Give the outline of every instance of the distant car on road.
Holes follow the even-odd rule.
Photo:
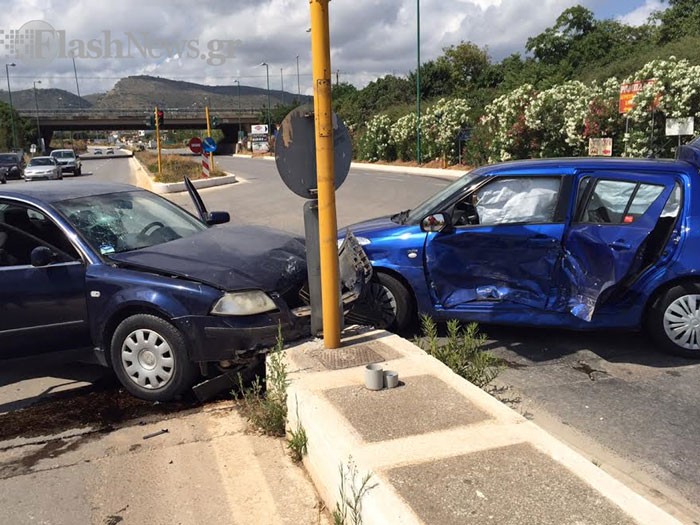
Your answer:
[[[286,341],[309,334],[310,313],[304,240],[268,228],[243,224],[214,226],[230,220],[227,212],[208,212],[194,187],[185,179],[200,217],[196,217],[160,196],[132,186],[105,183],[9,185],[0,190],[0,361],[36,354],[58,354],[96,358],[102,364],[112,368],[125,388],[135,396],[154,401],[169,400],[187,390],[201,374],[227,389],[237,381],[237,372],[263,362],[265,351],[275,343],[279,329]],[[372,269],[361,248],[350,236],[340,253],[344,303],[348,304],[359,297]]]
[[[93,152],[94,155],[102,155],[103,153],[102,149],[96,148]]]
[[[26,182],[34,180],[62,180],[62,169],[58,162],[55,158],[49,156],[33,157],[25,169],[24,176]]]
[[[13,179],[21,179],[24,175],[24,170],[26,165],[22,154],[15,152],[9,152],[7,153],[0,153],[0,169],[5,168],[6,175],[4,180]]]
[[[500,324],[550,326],[581,330],[616,329],[645,329],[663,350],[700,359],[700,227],[700,138],[690,144],[680,148],[678,160],[583,158],[515,161],[476,168],[413,209],[356,224],[350,227],[372,262],[376,275],[368,290],[385,308],[373,314],[380,324],[394,329],[405,328],[419,312],[429,314],[438,320],[455,319]]]
[[[78,157],[72,149],[58,149],[51,152],[50,156],[57,160],[62,169],[62,173],[69,173],[80,177],[82,167],[79,155]]]
[[[114,149],[112,148],[107,148],[106,150],[106,154],[114,154]]]

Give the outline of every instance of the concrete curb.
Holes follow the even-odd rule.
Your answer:
[[[136,157],[130,157],[131,172],[136,176],[136,185],[140,187],[159,194],[166,194],[187,191],[184,182],[170,183],[163,183],[155,182],[148,172],[148,171]],[[219,186],[238,182],[236,174],[226,172],[227,175],[219,177],[214,177],[207,179],[203,179],[192,181],[195,188],[199,189]]]
[[[426,168],[406,166],[380,164],[356,162],[351,162],[351,169],[384,172],[408,174],[431,176],[449,179],[455,179],[464,175],[468,171],[433,168]],[[238,158],[255,159],[270,160],[274,161],[276,158],[269,156],[256,156],[245,154],[235,154],[231,157]]]
[[[611,509],[610,517],[600,523],[676,524],[680,522],[630,489],[585,458],[482,390],[453,373],[450,369],[411,343],[386,332],[377,331],[361,334],[346,340],[342,350],[324,351],[320,340],[304,343],[286,350],[286,357],[291,383],[288,389],[289,429],[296,429],[299,423],[305,429],[308,439],[308,454],[303,461],[327,508],[334,509],[339,498],[339,465],[347,465],[350,457],[356,467],[359,480],[369,472],[373,486],[362,499],[362,520],[366,525],[440,523],[429,512],[434,507],[454,513],[451,522],[481,522],[477,516],[457,514],[466,498],[478,495],[477,502],[509,509],[519,497],[523,498],[534,490],[546,499],[555,486],[568,484],[582,488],[586,492],[567,494],[576,505],[586,497],[598,502],[589,512]],[[333,352],[343,352],[341,359],[352,359],[353,348],[364,356],[370,346],[381,360],[382,368],[398,371],[405,385],[415,385],[419,378],[431,377],[444,387],[431,393],[438,399],[448,390],[463,400],[452,405],[440,406],[441,418],[452,417],[453,411],[465,406],[486,415],[485,419],[467,424],[457,421],[452,425],[432,427],[434,413],[417,413],[410,405],[404,413],[399,401],[410,392],[406,388],[393,390],[385,409],[375,412],[359,406],[360,412],[371,429],[386,427],[388,421],[397,421],[397,412],[407,420],[424,420],[425,431],[402,434],[386,440],[369,439],[347,414],[356,411],[361,400],[387,399],[365,390],[363,384],[364,364],[331,370],[322,362]],[[419,469],[464,457],[489,472],[489,462],[479,464],[482,455],[526,446],[531,457],[552,466],[557,475],[540,487],[526,477],[519,480],[524,497],[511,487],[500,493],[492,487],[485,497],[477,481],[451,486],[451,497],[441,494],[439,499],[419,502],[400,494],[401,485],[391,481],[397,470],[409,468]],[[533,507],[542,514],[521,514],[521,523],[562,522],[562,515],[568,515],[567,501],[554,499],[543,508]],[[582,515],[580,507],[576,516],[583,519],[582,523],[599,523],[594,516]],[[479,512],[478,504],[466,512]],[[517,468],[513,468],[513,477],[517,479]],[[423,480],[419,472],[413,479]]]

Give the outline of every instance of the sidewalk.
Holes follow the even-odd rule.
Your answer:
[[[384,331],[357,333],[340,350],[325,350],[319,339],[289,348],[286,353],[291,382],[287,395],[291,430],[300,423],[308,435],[308,454],[303,461],[328,509],[334,509],[339,498],[341,465],[346,472],[356,465],[356,487],[364,476],[370,474],[369,489],[361,499],[363,524],[375,524],[557,524],[671,524],[680,522],[648,501],[508,407],[462,378],[409,342]],[[373,391],[364,388],[364,364],[381,363],[384,369],[398,371],[400,383],[398,388]],[[345,498],[352,498],[352,480],[345,479]]]
[[[351,162],[351,169],[385,172],[432,176],[450,179],[455,179],[464,175],[467,171],[447,169],[431,168],[381,164],[357,162]],[[233,154],[234,158],[258,159],[274,161],[274,156],[255,156],[248,154]]]

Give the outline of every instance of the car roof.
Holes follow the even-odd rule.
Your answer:
[[[586,157],[574,157],[572,158],[533,159],[510,161],[482,167],[480,171],[485,174],[493,174],[503,172],[516,172],[520,170],[542,170],[548,172],[553,172],[559,169],[569,172],[576,170],[613,170],[617,171],[630,170],[653,171],[679,171],[686,172],[691,171],[697,173],[697,168],[688,162],[669,159],[612,158]]]
[[[114,193],[132,191],[144,191],[139,188],[131,185],[123,184],[94,182],[57,184],[50,182],[33,182],[30,184],[15,186],[16,185],[7,185],[0,190],[0,197],[13,197],[38,202],[52,203],[77,198]]]
[[[66,148],[64,149],[55,149],[50,153],[63,152],[70,152],[74,153],[74,150]]]

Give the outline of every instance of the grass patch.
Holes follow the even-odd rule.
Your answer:
[[[487,338],[486,334],[480,333],[477,323],[471,323],[464,327],[460,327],[460,323],[456,320],[447,321],[447,340],[441,341],[438,335],[437,325],[433,319],[425,314],[421,318],[422,337],[418,338],[416,342],[422,349],[448,366],[457,374],[479,387],[483,388],[496,378],[504,366],[501,360],[490,352],[483,349]]]
[[[267,367],[267,378],[264,380],[257,376],[251,386],[246,388],[240,376],[239,381],[242,399],[242,412],[251,425],[264,434],[283,437],[287,434],[285,428],[287,416],[287,387],[289,383],[286,367],[282,350],[284,345],[280,326],[278,331],[277,342],[269,357]]]
[[[134,152],[135,157],[142,163],[154,178],[155,181],[163,183],[182,182],[185,176],[189,177],[192,181],[202,178],[201,173],[201,159],[198,157],[187,157],[173,154],[161,155],[161,161],[162,173],[158,176],[158,168],[157,153],[149,151]],[[216,177],[225,175],[226,173],[216,167],[216,159],[215,162],[215,168],[210,171],[210,177]]]

